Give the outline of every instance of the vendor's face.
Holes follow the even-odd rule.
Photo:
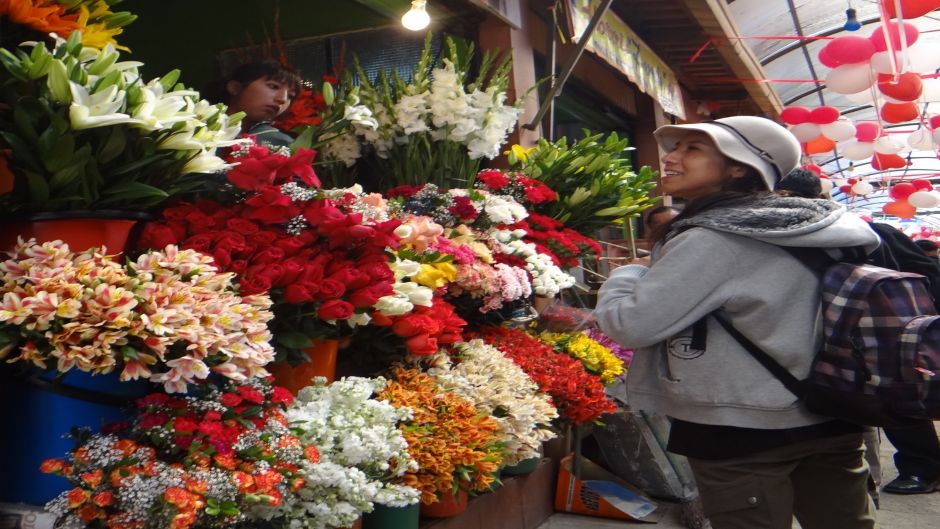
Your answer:
[[[690,200],[721,190],[732,177],[743,176],[744,172],[743,168],[730,164],[727,159],[717,148],[713,141],[707,134],[697,131],[691,131],[681,137],[674,148],[662,158],[662,189],[663,193]]]
[[[289,84],[273,80],[267,77],[261,77],[245,85],[232,80],[227,87],[231,96],[228,108],[231,113],[240,111],[245,112],[244,124],[250,126],[260,122],[273,120],[287,110],[296,94],[293,93]]]

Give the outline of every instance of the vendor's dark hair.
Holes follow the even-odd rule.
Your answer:
[[[730,159],[729,163],[745,168],[744,176],[730,179],[722,190],[695,199],[686,204],[678,216],[653,231],[650,238],[655,242],[663,242],[671,230],[672,225],[679,221],[693,217],[705,211],[719,207],[729,207],[751,200],[757,195],[773,195],[771,191],[767,190],[766,184],[761,175],[757,170],[750,166],[740,164]]]
[[[302,78],[294,69],[273,59],[265,59],[265,60],[243,63],[227,75],[211,83],[203,95],[209,100],[214,102],[229,103],[230,95],[225,88],[229,81],[235,81],[245,86],[258,79],[267,78],[289,86],[292,93],[298,94],[302,86]]]

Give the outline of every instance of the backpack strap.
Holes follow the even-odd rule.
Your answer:
[[[734,339],[743,347],[765,368],[772,374],[792,393],[798,398],[802,398],[805,394],[805,385],[772,357],[760,348],[737,330],[726,316],[716,311],[711,314]]]

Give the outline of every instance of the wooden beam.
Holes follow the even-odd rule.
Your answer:
[[[735,37],[741,36],[727,4],[724,0],[680,0],[701,26],[705,34],[718,36]],[[766,75],[758,59],[742,39],[731,38],[717,44],[717,51],[725,59],[735,76],[745,79],[764,79]],[[765,115],[772,118],[779,118],[779,114],[784,106],[779,96],[768,83],[750,83],[743,83],[747,91]]]

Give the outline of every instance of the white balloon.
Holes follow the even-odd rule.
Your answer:
[[[820,126],[811,122],[804,122],[791,127],[790,131],[800,142],[805,143],[811,141],[816,138],[821,134]]]
[[[854,94],[870,87],[875,83],[875,76],[870,67],[868,62],[843,65],[837,67],[829,72],[826,77],[826,84],[828,89],[834,92],[842,94]]]
[[[874,191],[874,187],[866,181],[860,181],[852,186],[851,191],[858,195],[866,195]]]
[[[907,51],[911,67],[911,71],[922,73],[932,72],[940,67],[940,52],[938,54],[935,46],[926,45],[924,46],[911,46]]]
[[[922,79],[923,89],[921,96],[921,100],[931,102],[940,101],[940,78],[935,78],[931,79]]]
[[[874,102],[874,97],[873,90],[867,88],[866,90],[851,94],[845,94],[846,98],[852,102],[860,104],[870,104]]]
[[[908,196],[908,202],[912,205],[918,208],[933,208],[940,205],[940,193],[924,191],[917,191]]]
[[[856,130],[855,126],[849,118],[841,117],[834,122],[828,124],[820,125],[820,130],[823,135],[831,140],[838,142],[847,140],[852,138],[855,136]]]
[[[904,147],[901,143],[890,136],[882,136],[874,142],[874,151],[881,154],[896,154]]]
[[[878,73],[887,74],[893,73],[891,66],[889,53],[886,51],[880,51],[882,52],[877,52],[871,56],[870,63],[873,70]],[[895,64],[897,65],[898,71],[903,71],[902,66],[902,53],[895,51]]]
[[[932,137],[934,144],[940,144],[940,127],[932,132]]]
[[[853,161],[860,161],[870,157],[875,153],[874,142],[862,142],[855,140],[849,140],[838,144],[838,151],[846,158]]]
[[[822,193],[830,193],[834,186],[832,180],[825,178],[820,178],[820,181]]]
[[[930,132],[926,128],[922,128],[910,134],[907,139],[907,143],[912,149],[917,150],[925,151],[934,149],[934,144]]]

